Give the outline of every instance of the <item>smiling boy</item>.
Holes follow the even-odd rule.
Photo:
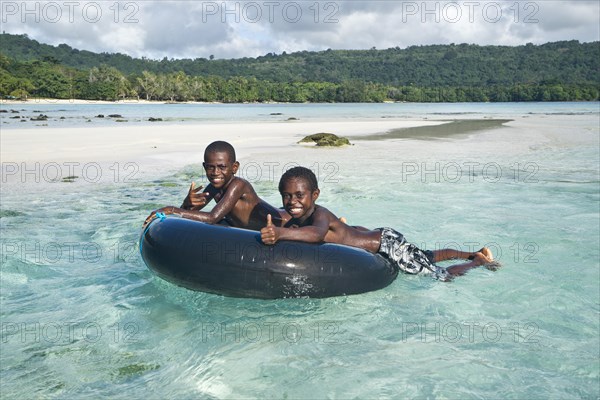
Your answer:
[[[186,218],[212,224],[225,220],[231,226],[259,231],[265,225],[268,215],[273,216],[275,223],[280,226],[289,219],[285,212],[270,205],[258,196],[250,183],[244,179],[235,176],[239,167],[233,145],[223,141],[217,141],[212,143],[205,149],[203,166],[210,184],[201,192],[202,186],[196,187],[193,181],[181,207],[168,206],[154,211],[145,221],[145,225],[155,218],[156,213],[173,214]],[[199,211],[214,199],[216,204],[210,212]]]
[[[261,240],[268,245],[274,244],[279,240],[292,240],[313,243],[337,243],[362,248],[373,253],[379,253],[390,261],[399,269],[410,274],[416,274],[422,272],[430,272],[439,280],[450,280],[455,276],[464,274],[469,269],[494,262],[491,251],[486,248],[474,253],[448,249],[433,251],[423,251],[405,241],[403,235],[390,228],[383,228],[372,230],[360,227],[352,227],[339,220],[333,213],[315,203],[320,193],[316,177],[312,171],[303,167],[295,167],[285,172],[280,180],[279,189],[284,207],[291,217],[284,227],[278,227],[272,224],[271,216],[267,216],[267,226],[261,229]],[[446,269],[439,267],[434,263],[457,258],[471,260],[466,263],[452,266]]]

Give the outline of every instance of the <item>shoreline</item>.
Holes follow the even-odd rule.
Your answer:
[[[6,99],[0,99],[0,105],[30,105],[46,104],[69,105],[82,105],[89,104],[112,105],[151,104],[175,105],[180,104],[226,104],[228,103],[216,102],[197,102],[193,101],[179,102],[172,102],[161,100],[130,99],[118,100],[114,101],[102,100],[70,99],[33,98],[33,99],[22,100]],[[286,103],[247,103],[250,104],[288,104]],[[232,103],[235,104],[244,104],[242,103]]]
[[[256,102],[228,103],[215,101],[211,102],[193,101],[186,101],[180,102],[176,101],[135,99],[127,99],[111,101],[105,100],[65,99],[39,98],[26,99],[28,100],[4,99],[0,99],[0,106],[9,105],[34,105],[45,104],[68,105],[83,105],[87,104],[94,105],[130,105],[134,104],[155,105],[183,105],[187,104],[192,105],[208,105],[212,104],[221,105],[231,104],[234,105],[251,104],[261,105],[308,104],[433,104],[476,104],[480,102],[416,102],[385,100],[381,102],[367,103],[323,102],[305,102],[301,103],[291,102],[278,102],[274,101],[262,102]],[[495,102],[486,102],[491,104],[495,103],[502,104],[544,104],[567,103],[598,103],[597,100],[584,101],[582,100],[571,100],[569,101],[533,101],[529,102],[523,101]]]
[[[206,144],[214,140],[225,140],[230,142],[237,148],[257,147],[280,148],[307,147],[296,143],[303,137],[314,133],[329,132],[341,136],[352,136],[358,139],[366,135],[379,134],[396,129],[435,126],[448,121],[383,119],[353,121],[341,120],[323,121],[261,122],[206,123],[185,125],[165,124],[149,126],[145,125],[87,127],[71,129],[49,127],[44,129],[28,128],[4,130],[0,136],[0,157],[3,163],[8,162],[81,161],[91,160],[100,161],[130,161],[144,159],[163,159],[176,154],[173,164],[180,164],[182,160],[181,154],[193,153],[195,157],[202,152]]]
[[[177,101],[157,100],[135,99],[128,99],[111,101],[107,100],[66,99],[54,99],[42,97],[24,100],[8,99],[0,99],[0,106],[36,105],[45,104],[68,105],[80,105],[84,104],[97,105],[130,105],[134,104],[153,105],[179,105],[188,104],[192,105],[223,104],[230,104],[234,105],[245,104],[263,104],[267,105],[290,104],[433,104],[476,104],[480,102],[423,102],[401,101],[386,100],[381,102],[371,103],[353,103],[335,102],[331,103],[327,102],[320,103],[308,102],[301,103],[270,101],[260,102],[226,103],[219,101]],[[487,104],[545,104],[568,103],[598,103],[598,100],[574,100],[572,101],[516,101],[494,102],[488,101]]]
[[[236,102],[230,103],[215,101],[210,102],[198,101],[175,101],[157,100],[135,99],[128,99],[111,101],[107,100],[66,99],[35,98],[26,100],[4,99],[0,99],[0,105],[54,104],[61,105],[83,105],[88,104],[111,105],[127,105],[138,104],[161,105],[181,105],[190,104],[205,105],[216,104],[221,105],[230,104],[234,105],[251,104],[277,105],[290,104],[366,104],[368,103],[316,102],[304,102],[300,103],[296,102],[279,102],[275,101],[257,102]],[[367,104],[411,104],[413,102],[407,102],[387,100],[380,102]],[[426,104],[417,102],[416,104]]]

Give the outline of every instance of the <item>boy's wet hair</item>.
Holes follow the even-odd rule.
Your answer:
[[[215,141],[208,145],[205,150],[204,155],[206,159],[206,154],[218,152],[223,152],[227,153],[229,158],[232,163],[236,161],[236,154],[234,149],[232,145],[227,142],[223,141]]]
[[[282,193],[284,183],[289,180],[298,178],[303,179],[308,183],[309,188],[311,192],[318,190],[318,182],[316,177],[314,173],[309,169],[304,167],[299,166],[288,169],[282,176],[279,183],[279,192]]]

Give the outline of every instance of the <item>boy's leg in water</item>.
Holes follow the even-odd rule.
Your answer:
[[[451,249],[446,249],[433,251],[433,256],[435,261],[445,261],[451,259],[466,259],[471,261],[466,263],[454,265],[447,268],[447,272],[454,276],[464,275],[468,270],[483,265],[487,268],[494,271],[501,265],[494,261],[493,254],[489,249],[484,247],[477,252],[463,252]]]

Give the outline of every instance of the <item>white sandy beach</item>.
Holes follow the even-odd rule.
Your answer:
[[[230,142],[241,151],[260,148],[269,148],[294,145],[306,135],[322,132],[330,132],[341,136],[380,133],[399,128],[436,125],[443,121],[395,120],[380,120],[309,122],[297,121],[265,123],[227,123],[192,125],[169,125],[165,124],[145,126],[134,125],[128,126],[78,128],[48,128],[4,129],[0,137],[0,155],[2,162],[77,162],[94,161],[98,162],[123,161],[148,161],[154,159],[167,159],[174,167],[197,161],[207,143],[214,140],[225,140]]]
[[[385,112],[379,111],[371,116],[353,118],[341,117],[310,119],[255,121],[227,121],[188,123],[157,122],[149,124],[129,123],[107,123],[95,125],[61,127],[53,126],[31,126],[15,128],[7,122],[0,133],[0,155],[3,185],[15,182],[51,183],[72,176],[88,178],[84,182],[97,183],[96,175],[114,179],[117,172],[124,174],[135,172],[135,177],[153,179],[176,171],[186,166],[200,164],[204,149],[208,143],[217,140],[225,140],[234,144],[240,163],[277,163],[282,166],[291,161],[310,166],[334,162],[340,170],[350,170],[353,164],[373,165],[384,160],[395,160],[388,168],[403,168],[404,162],[414,165],[428,162],[435,167],[438,162],[460,162],[478,157],[483,159],[502,158],[520,154],[528,160],[532,150],[548,147],[559,148],[590,142],[589,134],[573,132],[573,115],[528,115],[512,113],[504,125],[513,129],[503,129],[500,136],[494,129],[479,131],[475,134],[453,138],[436,127],[456,119],[456,115],[447,114],[409,117],[388,117]],[[336,149],[312,149],[298,143],[303,137],[320,132],[352,137],[353,146]],[[360,136],[386,133],[398,128],[429,127],[419,137],[369,141],[357,140]],[[461,113],[459,119],[479,119],[502,118],[501,114],[485,112],[467,116]],[[268,116],[271,111],[280,109],[265,108],[259,111]],[[266,164],[264,172],[273,173]],[[115,104],[114,112],[119,112],[119,104]],[[434,137],[442,140],[420,140]],[[247,171],[246,177],[252,177],[251,171]],[[572,132],[568,136],[564,135],[565,130]]]
[[[58,128],[54,127],[37,127],[2,130],[0,134],[0,155],[3,184],[20,183],[51,183],[71,176],[82,177],[85,182],[94,183],[118,177],[120,181],[128,181],[127,177],[155,179],[187,166],[201,163],[203,151],[207,144],[215,140],[224,140],[234,144],[241,164],[271,162],[280,166],[289,162],[311,166],[335,162],[339,169],[348,170],[353,163],[372,165],[378,158],[394,160],[395,169],[404,162],[419,163],[431,161],[432,157],[439,160],[467,160],[477,153],[479,157],[496,157],[513,153],[527,154],[531,146],[560,146],[565,138],[550,132],[561,120],[546,121],[543,117],[517,119],[505,125],[517,128],[504,130],[502,135],[496,135],[494,131],[484,132],[460,140],[460,145],[450,143],[446,140],[402,140],[401,146],[388,141],[353,141],[353,146],[336,149],[310,149],[298,143],[304,136],[321,132],[330,132],[342,136],[358,136],[383,133],[400,128],[435,126],[449,122],[444,120],[381,118],[349,120],[341,119],[322,121],[225,122],[217,123],[181,124],[158,123],[150,125],[124,124],[109,126]],[[535,126],[548,123],[549,131],[545,133],[529,128],[530,122]],[[242,169],[242,177],[251,178],[255,172]],[[283,171],[267,171],[269,167],[263,165],[264,173],[278,174]]]

